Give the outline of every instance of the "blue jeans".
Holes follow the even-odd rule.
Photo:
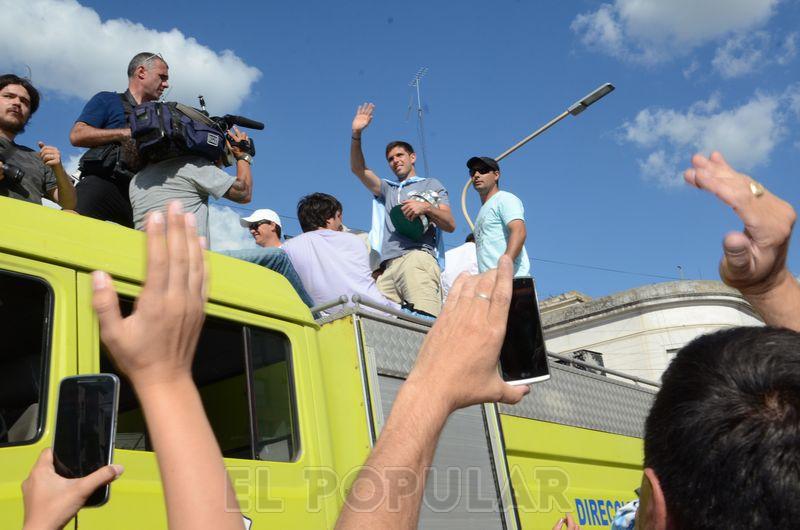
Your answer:
[[[260,265],[276,272],[284,276],[294,288],[302,300],[308,307],[312,307],[314,304],[304,287],[301,280],[292,264],[290,259],[282,249],[275,247],[266,247],[268,248],[247,249],[218,251],[219,253],[225,255]]]

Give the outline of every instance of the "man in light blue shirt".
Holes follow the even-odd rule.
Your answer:
[[[467,163],[473,186],[480,195],[482,206],[477,217],[474,231],[477,249],[478,266],[480,272],[496,268],[500,255],[507,254],[514,262],[514,277],[530,276],[530,263],[524,244],[527,235],[524,217],[524,207],[519,198],[508,192],[499,190],[500,169],[497,161],[488,157],[471,157]]]

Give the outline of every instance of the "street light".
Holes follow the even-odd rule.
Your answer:
[[[532,133],[496,157],[494,158],[498,162],[530,141],[569,115],[576,116],[583,112],[587,108],[614,90],[616,88],[610,83],[605,83],[581,99],[572,104],[566,110]],[[467,211],[466,204],[466,200],[467,192],[472,181],[469,177],[462,191],[461,200],[462,212],[469,225],[471,230],[474,230],[474,225]]]

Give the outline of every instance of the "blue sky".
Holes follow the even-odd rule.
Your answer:
[[[800,67],[800,3],[796,0],[660,0],[440,2],[242,2],[227,5],[200,1],[138,2],[136,14],[127,3],[0,0],[6,14],[0,22],[1,68],[25,75],[27,64],[44,95],[43,104],[19,142],[32,146],[39,138],[62,149],[66,160],[81,154],[68,144],[68,131],[88,97],[97,91],[125,88],[125,67],[132,54],[145,50],[163,53],[170,65],[172,89],[167,98],[194,104],[202,92],[212,114],[236,113],[267,122],[267,130],[256,133],[255,196],[248,209],[268,207],[280,212],[287,234],[299,233],[294,211],[299,196],[316,191],[332,193],[342,201],[347,226],[369,229],[370,196],[349,170],[350,121],[359,102],[374,101],[377,115],[363,137],[367,162],[381,177],[392,177],[382,157],[384,144],[398,137],[419,145],[414,112],[406,119],[411,92],[408,83],[422,65],[429,69],[421,84],[429,171],[449,188],[456,216],[457,232],[446,237],[447,246],[460,245],[468,230],[457,203],[466,176],[465,160],[473,155],[497,155],[603,82],[613,82],[618,89],[577,118],[570,117],[502,162],[502,187],[518,195],[525,203],[529,236],[527,246],[542,298],[575,289],[596,296],[679,277],[715,279],[723,233],[741,227],[736,216],[712,197],[682,184],[678,178],[693,152],[720,148],[729,160],[797,207],[800,202]],[[216,247],[250,245],[245,232],[237,228],[231,202],[215,204],[213,242]],[[790,267],[800,272],[800,249],[790,249]],[[474,218],[480,203],[470,190],[469,209]]]

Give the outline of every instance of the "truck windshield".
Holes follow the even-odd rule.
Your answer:
[[[42,411],[39,404],[45,402],[47,355],[49,349],[52,297],[49,285],[37,278],[0,270],[0,335],[4,344],[0,348],[0,445],[34,442],[41,430]]]

